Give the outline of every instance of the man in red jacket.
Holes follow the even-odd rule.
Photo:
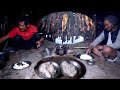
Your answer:
[[[28,20],[24,17],[20,18],[20,19],[18,23],[18,26],[14,27],[8,34],[0,38],[0,43],[1,43],[7,39],[11,39],[12,41],[12,46],[13,46],[15,50],[22,49],[23,49],[27,50],[33,48],[36,44],[37,49],[38,48],[40,47],[42,42],[44,39],[44,38],[39,35],[37,27],[33,25],[29,24]]]

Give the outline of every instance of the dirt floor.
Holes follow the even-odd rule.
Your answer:
[[[51,52],[55,46],[55,43],[45,40],[40,48],[36,50],[37,49],[27,50],[20,50],[16,52],[10,53],[9,54],[9,60],[6,64],[4,68],[0,71],[0,79],[43,79],[37,75],[34,70],[35,67],[39,61],[45,59],[43,58],[48,58],[52,56],[50,56],[48,56],[45,50],[46,46]],[[76,59],[85,65],[86,69],[86,72],[84,76],[79,79],[120,79],[120,63],[113,63],[106,61],[102,63],[99,60],[97,56],[93,55],[93,56],[95,60],[95,65],[91,65],[93,66],[88,65],[86,61],[81,60],[77,58]],[[70,49],[74,51],[74,53],[69,55],[63,55],[67,57],[68,57],[74,54],[75,55],[81,54],[85,53],[86,49],[73,49],[73,47],[78,46],[87,46],[88,43],[84,42],[83,43],[73,44],[75,45],[70,44],[72,45],[68,45],[66,46],[70,48]],[[30,61],[32,63],[31,66],[25,69],[20,70],[16,70],[12,69],[12,65],[15,63],[20,62],[23,61]],[[57,57],[55,56],[53,56],[53,57]]]

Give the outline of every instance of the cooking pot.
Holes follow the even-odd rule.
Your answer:
[[[56,48],[56,53],[57,55],[61,55],[61,56],[65,54],[66,54],[67,49],[65,45],[57,45]]]

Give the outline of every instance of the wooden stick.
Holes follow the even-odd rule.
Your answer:
[[[87,49],[89,47],[72,47],[75,49]]]

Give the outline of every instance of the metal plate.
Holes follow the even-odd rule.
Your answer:
[[[31,65],[31,62],[29,61],[24,61],[20,62],[19,62],[12,65],[12,69],[17,70],[21,70],[27,68]],[[23,64],[21,63],[24,62],[28,64],[28,66],[21,69],[19,67],[18,69],[13,67],[15,66],[13,65],[17,64],[19,66]]]

